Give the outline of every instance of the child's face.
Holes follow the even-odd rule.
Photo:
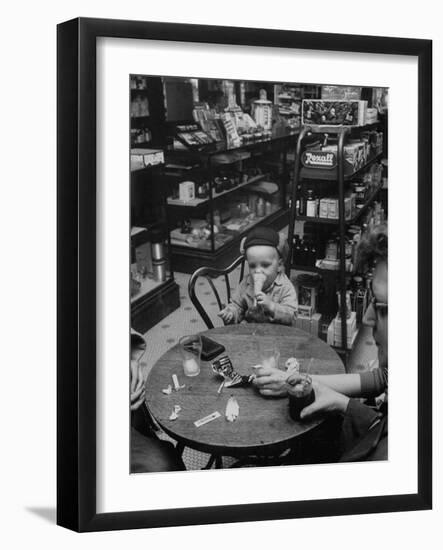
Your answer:
[[[247,249],[246,253],[246,257],[249,267],[249,271],[252,276],[255,273],[263,273],[266,277],[266,278],[263,288],[264,291],[273,283],[280,270],[282,263],[278,252],[274,247],[263,245],[256,245]]]

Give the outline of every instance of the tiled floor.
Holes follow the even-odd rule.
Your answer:
[[[143,335],[147,343],[147,351],[142,360],[145,378],[154,364],[168,349],[176,344],[182,335],[206,330],[206,326],[189,299],[187,287],[190,274],[175,272],[175,278],[180,290],[180,307]],[[348,363],[348,372],[359,372],[373,366],[376,358],[376,347],[369,328],[362,327],[356,341],[354,349]],[[217,317],[218,307],[212,292],[207,282],[203,280],[198,284],[197,293],[201,298],[205,308],[216,326],[222,326],[222,321]],[[187,469],[200,469],[205,466],[209,459],[208,455],[186,448],[183,457]],[[233,290],[239,279],[239,269],[231,275],[231,286]],[[216,288],[224,289],[224,281],[220,279],[213,280]],[[228,467],[231,459],[224,459],[224,465]],[[160,433],[160,438],[169,439],[166,434]]]

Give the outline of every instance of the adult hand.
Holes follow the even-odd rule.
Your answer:
[[[145,381],[144,380],[142,370],[140,365],[138,361],[134,360],[131,360],[130,365],[130,383],[131,393],[135,391],[135,389],[140,383]]]
[[[143,402],[145,398],[145,391],[144,380],[142,370],[140,364],[136,360],[131,360],[130,367],[130,394],[131,410],[137,410]]]
[[[288,374],[287,373],[276,368],[261,366],[263,365],[258,365],[254,367],[255,371],[255,378],[252,383],[258,388],[261,395],[275,397],[287,395],[287,387],[286,382]]]
[[[317,414],[332,413],[345,413],[349,402],[349,397],[346,396],[317,381],[313,380],[312,382],[315,395],[315,399],[313,403],[303,409],[300,414],[301,419]],[[289,375],[287,382],[290,385],[295,385],[304,378],[297,373]]]
[[[143,376],[139,381],[133,391],[131,388],[130,400],[131,404],[130,406],[131,410],[135,410],[139,408],[145,399],[145,390]]]

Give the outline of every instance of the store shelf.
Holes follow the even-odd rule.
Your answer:
[[[167,200],[167,204],[171,206],[192,207],[199,206],[208,202],[209,204],[210,198],[201,199],[197,198],[189,201],[183,201],[179,199],[173,199],[169,197]],[[266,175],[261,174],[250,179],[240,184],[233,188],[217,193],[213,192],[213,200],[237,190],[241,188],[264,179]]]
[[[151,232],[157,229],[163,229],[166,233],[166,226],[164,222],[160,221],[149,224],[145,226],[132,227],[130,236],[131,238],[131,244],[134,246],[138,246],[146,242],[150,241],[151,237]]]
[[[360,209],[350,220],[344,223],[351,224],[355,223],[359,219],[363,212],[365,212],[369,206],[373,203],[375,198],[378,193],[383,187],[383,183],[380,183],[376,188],[366,200],[362,207]]]
[[[310,168],[302,167],[300,171],[300,176],[302,179],[315,180],[319,180],[336,181],[338,177],[338,167],[331,169]],[[356,177],[362,173],[370,167],[373,163],[383,157],[383,153],[378,153],[360,168],[351,174],[344,175],[344,181],[348,181]]]
[[[158,282],[150,278],[146,278],[141,281],[141,286],[138,292],[133,296],[131,296],[131,303],[133,303],[154,290],[160,287],[165,281]]]
[[[138,146],[149,145],[151,148],[152,144],[151,141],[144,141],[140,142],[132,142],[131,144],[131,148],[137,148]]]
[[[378,120],[361,126],[353,126],[331,125],[325,125],[305,124],[304,127],[312,128],[314,134],[322,133],[339,134],[345,127],[351,134],[354,133],[364,131],[368,131],[376,128],[382,121]]]
[[[261,218],[256,218],[255,223],[246,227],[240,232],[233,232],[232,237],[214,250],[195,247],[183,242],[171,241],[173,253],[173,269],[186,273],[192,273],[202,265],[219,268],[223,268],[238,257],[240,241],[251,228],[255,225],[261,225],[274,228],[278,231],[282,230],[288,223],[288,210],[280,208],[268,216]]]
[[[304,216],[297,215],[297,221],[301,221],[314,223],[323,224],[329,224],[336,225],[339,223],[339,219],[322,218],[318,217]]]
[[[317,273],[322,275],[323,276],[338,276],[339,274],[339,270],[322,269],[315,266],[308,266],[297,264],[291,264],[290,269],[296,271],[300,271],[312,273]]]
[[[354,223],[359,219],[362,214],[374,200],[377,194],[383,186],[381,183],[371,194],[366,200],[362,207],[350,218],[345,220],[345,224],[350,225]],[[297,221],[301,221],[313,223],[335,225],[339,224],[339,218],[325,218],[319,217],[303,216],[297,215]]]
[[[267,216],[254,218],[255,219],[248,224],[243,226],[240,231],[230,230],[226,233],[220,233],[216,235],[215,244],[215,250],[217,250],[240,236],[244,236],[250,229],[265,222],[269,218],[270,218],[281,209],[277,208]],[[181,246],[189,248],[193,248],[199,250],[210,250],[211,239],[196,239],[194,242],[190,242],[176,239],[175,240],[171,234],[171,244],[175,246]],[[223,236],[223,240],[220,242],[220,236]]]

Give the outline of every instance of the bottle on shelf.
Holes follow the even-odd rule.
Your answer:
[[[302,254],[303,258],[303,264],[301,265],[309,266],[310,264],[310,250],[309,243],[307,239],[304,239],[303,242],[303,250]]]
[[[360,276],[355,276],[353,279],[354,286],[353,293],[353,299],[352,308],[356,313],[356,319],[358,324],[361,324],[364,312],[365,305],[367,300],[366,295],[366,290],[363,284],[363,278]]]
[[[310,248],[310,264],[308,264],[312,267],[315,267],[315,265],[317,258],[317,250],[314,239],[312,240]]]
[[[312,189],[309,189],[307,193],[308,193],[308,195],[306,201],[306,216],[309,217],[317,217],[317,201],[315,197],[314,198],[314,193]]]
[[[300,253],[300,239],[299,235],[295,235],[293,238],[293,244],[292,261],[292,265],[296,265],[300,263],[299,259]]]
[[[257,202],[256,207],[256,213],[257,217],[264,217],[265,215],[265,202],[263,198],[261,197],[260,197]]]
[[[301,204],[302,200],[302,194],[301,185],[299,185],[297,186],[296,201],[296,214],[299,215],[303,215],[302,212],[302,208]]]
[[[215,228],[216,226],[217,230],[219,230],[221,225],[220,213],[219,210],[214,210],[213,219]]]

